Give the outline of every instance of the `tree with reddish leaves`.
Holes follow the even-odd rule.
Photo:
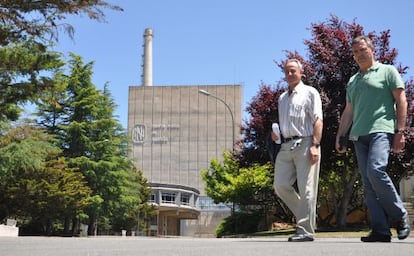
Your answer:
[[[359,176],[353,146],[350,147],[346,155],[337,155],[334,148],[336,132],[338,127],[340,116],[345,105],[346,85],[350,77],[358,71],[358,67],[353,58],[350,41],[357,35],[365,34],[362,27],[354,22],[350,24],[340,20],[336,16],[332,16],[326,23],[312,24],[311,32],[313,39],[304,41],[309,50],[309,66],[313,67],[310,76],[310,84],[318,86],[325,97],[324,106],[324,134],[322,144],[322,152],[321,177],[322,183],[328,185],[321,188],[322,199],[333,198],[333,208],[328,216],[333,216],[338,227],[343,228],[346,224],[346,216],[360,205],[360,200],[350,200],[361,195]],[[396,184],[403,178],[414,174],[412,159],[413,132],[406,128],[407,147],[404,153],[391,155],[388,171]],[[372,38],[375,45],[375,57],[380,62],[395,65],[403,76],[409,68],[397,63],[398,50],[390,47],[390,29],[378,33],[371,32],[366,34]],[[412,97],[412,80],[406,83],[408,98]],[[327,217],[326,222],[333,221]]]
[[[405,82],[406,88],[406,92],[408,104],[407,111],[407,119],[406,128],[404,133],[406,142],[405,151],[401,154],[395,154],[391,153],[388,169],[389,174],[398,188],[401,180],[408,178],[414,175],[414,80],[411,78],[410,80]]]
[[[320,92],[323,104],[324,120],[324,130],[321,144],[322,152],[319,194],[319,226],[335,224],[340,229],[347,227],[346,217],[354,211],[360,210],[363,206],[362,190],[353,147],[350,142],[346,154],[337,154],[334,147],[336,134],[343,109],[345,105],[346,87],[349,78],[358,71],[358,67],[353,58],[351,47],[351,40],[358,35],[365,34],[371,37],[375,45],[376,59],[380,62],[395,65],[403,76],[409,68],[396,62],[398,51],[390,46],[390,29],[377,33],[373,32],[365,33],[363,27],[355,22],[347,23],[332,15],[326,22],[312,24],[310,29],[312,38],[304,41],[308,49],[308,60],[301,56],[298,52],[286,51],[286,58],[276,63],[283,73],[285,59],[294,58],[299,59],[304,67],[304,83],[314,86]],[[270,86],[262,85],[258,95],[254,97],[247,110],[251,117],[244,125],[243,129],[245,146],[237,157],[245,165],[258,162],[263,163],[269,160],[266,147],[266,136],[270,131],[271,123],[277,121],[277,100],[283,89],[281,81],[273,90]],[[406,134],[406,148],[404,153],[391,155],[388,171],[397,184],[402,178],[412,176],[414,172],[414,164],[413,160],[414,150],[414,136],[413,123],[414,84],[412,79],[406,82],[406,89],[409,105]]]
[[[269,153],[267,149],[268,137],[271,131],[271,126],[273,122],[278,122],[277,101],[280,95],[285,89],[280,85],[278,85],[273,88],[270,86],[262,83],[259,90],[258,94],[254,96],[250,103],[245,110],[250,114],[250,119],[246,121],[242,128],[242,132],[244,135],[242,150],[237,157],[242,166],[249,166],[255,163],[264,164],[270,161]]]

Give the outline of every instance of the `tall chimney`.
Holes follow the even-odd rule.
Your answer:
[[[146,28],[144,34],[144,49],[143,62],[143,66],[142,85],[145,86],[152,86],[152,42],[153,36],[152,29],[148,28]]]

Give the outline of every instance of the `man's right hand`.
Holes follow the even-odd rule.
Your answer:
[[[271,137],[274,142],[275,142],[279,139],[277,135],[272,131],[271,133]]]
[[[347,151],[348,143],[348,138],[344,136],[338,136],[336,137],[335,148],[338,153],[345,153]]]

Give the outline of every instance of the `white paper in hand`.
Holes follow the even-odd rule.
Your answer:
[[[272,125],[272,129],[274,133],[275,133],[278,138],[279,139],[275,142],[278,144],[281,144],[281,138],[280,131],[278,123],[273,123]]]

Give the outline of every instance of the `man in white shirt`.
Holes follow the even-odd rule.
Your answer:
[[[281,95],[278,101],[279,123],[281,133],[284,139],[282,145],[275,162],[275,171],[274,186],[276,194],[280,197],[293,213],[295,216],[297,224],[296,233],[292,236],[287,241],[296,242],[313,241],[316,227],[316,208],[320,162],[320,143],[322,135],[323,123],[322,105],[319,92],[313,87],[306,85],[302,82],[303,70],[302,64],[297,59],[288,59],[285,65],[285,78],[288,84],[288,90]],[[277,136],[272,132],[272,139],[276,141]],[[294,183],[297,183],[298,191],[295,190]]]

